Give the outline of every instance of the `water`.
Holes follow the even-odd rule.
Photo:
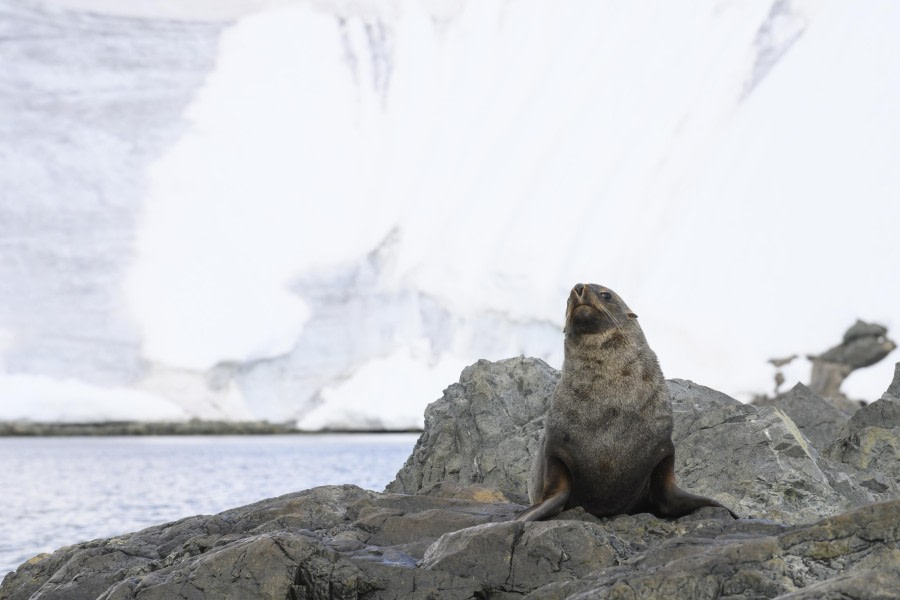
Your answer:
[[[36,554],[81,541],[116,535],[197,514],[210,514],[263,499],[320,485],[350,483],[380,492],[394,477],[414,447],[417,434],[253,436],[76,437],[64,438],[0,438],[0,577]]]

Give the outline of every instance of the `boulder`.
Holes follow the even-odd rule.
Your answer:
[[[879,455],[870,436],[886,436],[899,430],[891,418],[867,420],[852,434],[869,459],[837,463],[820,454],[786,412],[774,406],[746,406],[714,390],[683,380],[668,381],[673,407],[677,475],[684,488],[716,498],[746,518],[734,520],[725,509],[708,507],[674,521],[643,514],[598,518],[574,507],[545,522],[521,523],[511,520],[525,507],[524,492],[529,465],[539,441],[544,409],[558,374],[540,360],[520,358],[494,363],[482,361],[465,369],[460,380],[428,408],[425,432],[388,492],[380,493],[351,486],[327,486],[290,494],[210,516],[195,516],[123,536],[72,545],[27,561],[0,584],[0,600],[322,599],[336,598],[382,600],[556,598],[895,598],[900,581],[900,500],[886,445]]]
[[[421,564],[425,569],[448,572],[458,576],[472,576],[490,591],[524,594],[543,585],[549,580],[580,578],[601,567],[610,567],[629,556],[624,548],[617,552],[613,538],[602,524],[575,520],[551,520],[534,525],[517,522],[491,523],[446,534],[428,549]]]
[[[866,487],[877,492],[887,492],[900,483],[900,427],[888,429],[877,427],[865,427],[839,440],[826,451],[826,456],[832,460],[854,468],[861,472],[856,478]]]
[[[881,325],[859,320],[846,331],[840,344],[819,355],[810,355],[806,357],[813,363],[809,387],[816,393],[835,401],[837,405],[853,405],[839,390],[843,382],[854,370],[873,365],[884,358],[897,347],[895,342],[887,337],[887,328]]]
[[[254,600],[296,598],[470,598],[483,587],[474,580],[444,571],[432,571],[414,568],[429,546],[445,533],[485,523],[510,520],[521,505],[440,497],[381,494],[350,486],[325,486],[256,503],[212,516],[196,516],[119,537],[76,544],[26,562],[5,578],[0,588],[0,600],[50,599],[155,600],[178,598]]]
[[[900,580],[900,500],[864,507],[808,525],[796,526],[781,531],[758,529],[752,521],[740,532],[729,527],[710,529],[694,528],[678,538],[667,539],[652,549],[636,554],[621,566],[603,567],[580,579],[554,582],[539,588],[525,597],[535,600],[639,598],[647,600],[689,598],[895,598]]]
[[[860,471],[862,474],[857,477],[865,487],[878,491],[885,492],[900,484],[900,395],[900,363],[896,363],[893,381],[880,399],[859,409],[850,419],[844,428],[844,436],[834,442],[825,452],[828,458]]]
[[[891,397],[896,399],[900,399],[900,362],[895,363],[895,369],[893,379],[891,383],[886,391],[884,395],[885,396]]]
[[[891,429],[900,427],[900,363],[896,363],[893,381],[880,399],[859,409],[849,420],[846,426],[845,434],[852,434],[867,427],[876,427],[884,429]]]
[[[673,406],[676,473],[680,485],[691,492],[714,498],[744,516],[770,518],[792,523],[809,522],[856,506],[885,499],[896,491],[895,485],[885,488],[862,486],[841,467],[822,457],[787,414],[776,408],[747,406],[722,393],[686,380],[670,380],[668,384]],[[498,490],[516,502],[527,503],[527,478],[534,455],[539,451],[544,412],[559,373],[540,360],[520,357],[497,362],[481,361],[464,369],[459,382],[449,387],[442,397],[426,408],[425,429],[412,454],[386,491],[405,493],[427,493],[427,488],[443,480],[465,485],[477,484]]]
[[[425,428],[411,455],[385,491],[401,493],[415,493],[440,482],[451,481],[466,484],[478,483],[499,491],[519,502],[527,502],[527,480],[533,455],[539,446],[550,395],[559,377],[558,372],[540,359],[518,357],[496,362],[481,360],[462,371],[459,381],[445,390],[442,398],[428,405],[425,411]]]
[[[0,584],[0,600],[65,598],[69,600],[272,599],[346,598],[375,600],[424,599],[624,597],[663,598],[771,597],[795,593],[797,598],[894,597],[900,569],[900,500],[870,505],[810,524],[792,525],[757,519],[734,520],[723,508],[707,508],[673,521],[642,514],[600,519],[575,508],[544,522],[524,523],[510,521],[522,505],[426,495],[381,494],[349,486],[325,486],[209,516],[196,516],[124,536],[76,544],[26,562]],[[462,497],[480,493],[460,486],[457,491]]]
[[[785,393],[772,398],[767,397],[755,400],[753,405],[760,406],[774,406],[789,416],[798,428],[817,450],[823,451],[840,437],[846,426],[850,416],[837,408],[832,404],[813,392],[802,383],[798,383],[792,389]]]
[[[786,413],[773,407],[742,404],[714,390],[683,380],[669,380],[674,419],[673,439],[676,450],[676,474],[680,487],[716,499],[742,516],[754,518],[768,518],[790,523],[810,522],[823,516],[837,514],[851,507],[887,499],[897,492],[896,486],[877,491],[862,485],[843,468],[824,457],[817,451]]]

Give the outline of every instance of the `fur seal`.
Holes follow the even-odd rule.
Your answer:
[[[569,295],[566,313],[563,367],[547,414],[542,450],[533,462],[529,486],[530,507],[517,516],[518,522],[546,519],[566,509],[578,506],[597,516],[651,512],[661,517],[679,517],[704,506],[724,507],[736,518],[733,512],[712,499],[688,493],[677,487],[674,473],[673,416],[666,383],[654,352],[649,348],[636,316],[614,291],[595,284],[577,284]]]

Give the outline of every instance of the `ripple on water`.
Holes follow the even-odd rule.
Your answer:
[[[263,499],[321,485],[348,483],[379,491],[391,481],[410,453],[417,438],[417,434],[384,434],[376,435],[94,437],[49,438],[0,438],[0,519],[0,577],[34,555],[80,541],[121,534],[196,514],[210,514]]]

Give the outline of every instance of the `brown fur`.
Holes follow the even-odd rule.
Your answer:
[[[713,500],[685,492],[676,486],[673,468],[672,415],[666,383],[654,352],[649,347],[634,314],[614,291],[594,284],[579,284],[573,288],[567,304],[564,349],[565,355],[560,379],[553,394],[547,418],[542,450],[533,464],[529,493],[533,505],[516,518],[523,521],[545,519],[565,509],[580,505],[596,516],[650,512],[663,516],[680,516],[703,506],[722,506]]]

